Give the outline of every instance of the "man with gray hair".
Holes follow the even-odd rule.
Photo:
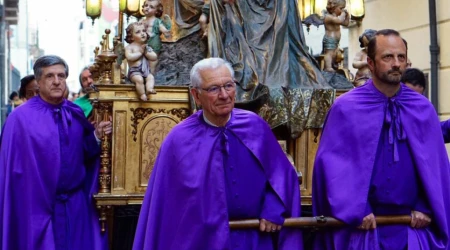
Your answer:
[[[83,111],[86,117],[90,117],[92,113],[93,107],[89,99],[89,94],[87,94],[83,96],[78,98],[74,101],[74,104],[78,105]],[[84,67],[80,73],[79,77],[79,81],[81,86],[81,89],[84,90],[89,87],[93,84],[93,80],[92,75],[88,67]]]
[[[300,198],[299,185],[296,173],[280,146],[267,123],[254,113],[234,108],[236,88],[233,69],[229,63],[220,58],[208,58],[198,62],[191,71],[191,93],[197,105],[203,108],[173,128],[162,145],[151,176],[141,210],[133,250],[151,249],[155,250],[178,249],[277,249],[302,249],[302,238],[300,230],[281,227],[286,217],[300,217]],[[259,230],[229,230],[229,220],[249,219],[260,218]]]
[[[100,149],[94,135],[94,128],[88,121],[79,107],[64,99],[63,95],[67,87],[68,67],[65,61],[57,56],[43,56],[37,60],[33,68],[39,88],[39,95],[29,100],[10,115],[4,127],[0,144],[0,226],[0,246],[4,249],[107,249],[107,235],[101,235],[97,216],[92,196],[97,190],[97,179]]]

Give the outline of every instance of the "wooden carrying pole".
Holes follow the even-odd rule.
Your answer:
[[[331,217],[318,216],[316,217],[309,217],[287,218],[284,223],[283,227],[305,228],[316,227],[342,227],[348,225],[343,222]],[[403,215],[401,216],[376,216],[375,219],[377,225],[406,224],[411,224],[411,217],[407,215]],[[238,220],[229,222],[230,229],[250,229],[259,228],[259,220],[255,219],[248,220]]]

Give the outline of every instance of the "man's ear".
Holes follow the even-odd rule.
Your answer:
[[[372,72],[374,71],[375,63],[370,57],[367,57],[367,63],[370,70]]]
[[[201,106],[201,102],[199,96],[199,90],[197,88],[193,87],[190,89],[191,95],[192,95],[194,99],[196,104],[199,106]]]

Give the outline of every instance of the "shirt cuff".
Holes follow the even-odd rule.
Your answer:
[[[97,137],[95,131],[94,132],[94,136],[96,140],[98,145],[102,144],[101,143],[101,140],[98,138]]]

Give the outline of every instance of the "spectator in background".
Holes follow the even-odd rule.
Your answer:
[[[38,95],[39,91],[39,87],[36,80],[34,75],[30,75],[23,77],[21,80],[21,85],[19,91],[19,96],[22,101],[25,102],[35,96]]]
[[[401,81],[402,82],[413,90],[420,94],[423,94],[426,88],[427,79],[426,79],[425,75],[421,70],[414,68],[410,68],[405,70],[402,76]],[[443,135],[445,144],[446,143],[450,143],[450,120],[446,120],[441,122],[441,128]]]
[[[89,96],[90,95],[86,94],[81,97],[80,97],[73,101],[76,105],[80,106],[84,113],[86,117],[88,117],[92,114],[93,107],[89,99]],[[85,92],[84,90],[89,87],[93,84],[93,81],[91,73],[88,68],[89,67],[84,67],[86,68],[83,68],[79,76],[79,80],[81,87],[81,91]]]
[[[7,116],[17,107],[21,104],[22,104],[22,102],[19,97],[18,93],[15,91],[13,91],[9,96],[9,102],[7,106],[7,111],[6,116]]]
[[[71,92],[70,95],[70,99],[68,100],[72,101],[76,101],[74,100],[78,99],[79,95],[79,93],[75,92]]]
[[[407,86],[415,91],[420,94],[423,94],[426,88],[426,84],[427,80],[423,72],[420,70],[416,68],[407,68],[403,73],[401,78],[401,82],[402,82]]]

